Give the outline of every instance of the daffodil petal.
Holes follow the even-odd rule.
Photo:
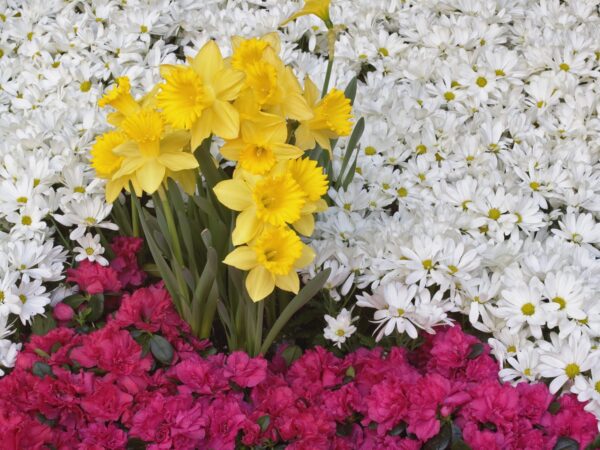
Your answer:
[[[238,161],[241,150],[247,145],[240,139],[236,139],[225,142],[225,144],[221,147],[220,152],[222,156],[229,160]]]
[[[121,156],[127,157],[138,156],[139,154],[139,148],[137,144],[131,140],[117,146],[112,150],[114,154]]]
[[[267,269],[262,266],[257,266],[249,272],[245,283],[250,297],[255,303],[263,299],[273,291],[275,287],[275,282],[272,274]]]
[[[191,131],[191,148],[193,152],[199,147],[203,140],[207,138],[211,133],[213,122],[213,117],[211,109],[205,109],[200,117],[194,124]]]
[[[239,113],[231,104],[216,99],[212,106],[213,119],[212,130],[216,135],[224,139],[233,139],[237,138],[239,134],[240,124]]]
[[[120,169],[113,175],[112,179],[117,179],[123,176],[128,175],[136,171],[143,166],[145,161],[144,158],[139,157],[135,158],[125,159],[122,163]]]
[[[238,179],[232,179],[230,180],[225,180],[218,183],[213,189],[215,194],[220,202],[230,209],[237,211],[241,211],[252,206],[252,194],[246,183]]]
[[[136,171],[136,174],[141,187],[146,193],[151,194],[156,192],[164,179],[166,170],[164,166],[155,160],[149,160]]]
[[[205,83],[211,83],[214,78],[223,67],[223,59],[218,45],[212,40],[209,40],[201,49],[191,62],[193,68],[202,78]]]
[[[314,216],[311,214],[304,214],[297,221],[292,224],[294,229],[299,233],[305,236],[309,236],[313,233],[315,225]]]
[[[278,160],[282,160],[293,159],[301,157],[304,153],[302,150],[295,146],[289,144],[285,144],[281,143],[282,144],[272,144],[271,148],[275,155]]]
[[[254,250],[247,246],[243,246],[235,249],[230,253],[226,257],[223,262],[228,265],[235,267],[241,270],[250,270],[257,266],[258,263],[256,258],[256,254]]]
[[[275,285],[279,288],[283,290],[295,293],[298,293],[299,289],[299,278],[296,272],[293,271],[286,275],[281,275],[275,276]]]
[[[302,96],[300,92],[291,92],[285,97],[284,107],[287,114],[290,118],[300,121],[306,121],[311,119],[314,115],[312,109],[308,105],[306,99]]]
[[[256,216],[256,212],[254,208],[250,208],[241,212],[238,216],[236,222],[236,226],[232,234],[232,243],[237,246],[247,243],[257,236],[262,228],[262,223]]]
[[[161,141],[160,145],[161,151],[166,152],[173,152],[181,150],[185,146],[190,142],[190,132],[181,130],[170,133],[164,137]]]
[[[314,250],[310,247],[304,244],[303,245],[301,257],[295,262],[294,267],[297,269],[303,268],[310,264],[314,260],[315,256]]]
[[[163,165],[170,170],[174,172],[184,170],[198,168],[198,163],[195,157],[191,153],[183,152],[177,152],[175,153],[165,153],[161,154],[158,158],[159,163]]]
[[[215,89],[217,98],[223,101],[232,101],[236,99],[243,85],[243,81],[245,76],[244,73],[231,69],[224,69],[215,82],[214,89]]]

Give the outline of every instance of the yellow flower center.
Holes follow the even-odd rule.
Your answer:
[[[575,243],[579,244],[583,241],[583,237],[580,234],[576,233],[572,233],[572,235],[571,240]]]
[[[337,89],[333,89],[319,102],[314,111],[315,117],[309,121],[310,128],[314,130],[329,130],[339,136],[346,136],[350,134],[352,128],[351,119],[352,118],[350,100],[346,98],[343,92]]]
[[[397,310],[396,311],[398,316],[403,316],[405,314],[405,310],[401,308],[397,308]]]
[[[27,299],[27,297],[23,294],[21,294],[18,296],[20,300],[24,305],[26,303]]]
[[[476,84],[481,88],[485,87],[486,86],[488,82],[486,78],[481,76],[476,79]]]
[[[82,186],[76,186],[73,190],[75,191],[73,192],[80,193],[85,193],[85,188]]]
[[[459,270],[457,266],[453,265],[449,265],[448,268],[448,269],[451,274],[454,274],[458,272]]]
[[[0,303],[3,303],[5,299],[5,293],[2,291],[0,291]]]
[[[466,200],[461,203],[461,206],[464,211],[468,210],[468,205],[473,201],[469,200]]]
[[[564,298],[560,297],[556,297],[552,299],[553,302],[558,304],[559,305],[559,309],[562,310],[566,307],[566,302]]]
[[[299,259],[302,254],[302,244],[299,237],[287,227],[274,227],[264,231],[257,239],[253,246],[256,253],[258,262],[274,275],[287,275],[293,268],[295,262]]]
[[[161,108],[167,122],[178,128],[187,129],[191,129],[194,124],[201,115],[203,110],[212,103],[212,99],[207,91],[201,78],[191,67],[177,67],[168,70],[164,77],[165,83],[161,84],[161,91],[157,96],[158,107]]]
[[[406,188],[402,187],[397,190],[397,192],[398,196],[402,198],[406,197],[408,194],[408,192]]]
[[[531,316],[535,314],[535,306],[531,303],[525,303],[521,308],[522,313],[527,316]]]
[[[501,214],[500,210],[496,208],[493,208],[488,211],[488,217],[493,220],[497,220],[500,218]]]
[[[431,259],[427,259],[427,260],[422,261],[422,265],[425,270],[431,270],[433,267],[433,263]]]
[[[372,146],[367,146],[364,151],[366,155],[371,156],[375,155],[377,153],[375,148]]]
[[[231,60],[231,64],[233,68],[241,71],[245,71],[246,67],[262,59],[264,50],[270,45],[265,41],[258,38],[253,38],[242,41],[234,50]]]
[[[561,63],[559,66],[560,70],[567,72],[570,70],[570,66],[566,63]]]
[[[248,144],[240,151],[239,160],[239,164],[243,169],[255,174],[261,175],[266,173],[275,165],[277,160],[275,154],[269,147],[259,146],[252,144]]]
[[[527,376],[531,376],[532,374],[532,372],[530,368],[526,368],[523,373]]]
[[[496,71],[495,69],[495,75],[499,77],[505,76],[505,72],[501,69],[497,69]]]
[[[340,329],[338,329],[335,333],[336,335],[341,337],[345,335],[345,334],[344,330]]]
[[[540,100],[540,102],[539,100],[536,104],[537,108],[542,108],[545,104],[545,102]]]
[[[158,156],[160,149],[160,139],[164,130],[164,123],[160,114],[156,111],[147,109],[127,117],[120,126],[130,139],[138,143],[141,153],[145,156]]]
[[[538,182],[532,181],[529,185],[532,190],[534,191],[538,191],[540,184]]]
[[[83,81],[80,85],[80,88],[81,92],[88,92],[91,88],[92,84],[89,80],[85,80],[87,81]]]
[[[455,99],[455,94],[451,91],[446,91],[443,95],[445,100],[449,102]]]
[[[94,254],[94,249],[90,247],[86,247],[88,248],[85,248],[85,253],[90,256]]]
[[[253,199],[256,206],[256,215],[261,220],[275,226],[279,226],[295,222],[300,218],[301,210],[305,203],[306,199],[305,195],[289,173],[267,177],[256,183],[252,193]]]
[[[26,215],[21,218],[21,224],[26,226],[30,226],[32,223],[32,219],[30,216]]]
[[[123,159],[121,156],[114,154],[113,150],[127,140],[127,137],[124,133],[115,131],[110,131],[97,138],[96,141],[91,150],[91,164],[100,178],[109,179],[119,168]]]
[[[510,353],[516,353],[517,350],[515,346],[513,345],[511,345],[507,347],[507,352]]]
[[[568,377],[569,379],[573,379],[578,375],[580,374],[580,368],[577,364],[573,363],[569,363],[565,368],[565,373]]]
[[[416,146],[416,151],[417,155],[422,155],[426,153],[427,151],[427,146],[423,145],[424,144],[420,144]]]
[[[251,64],[246,67],[246,82],[255,95],[256,101],[261,105],[268,103],[273,97],[277,91],[278,79],[276,68],[272,65],[264,61],[258,61],[252,64]]]
[[[600,393],[600,381],[599,381],[595,383],[595,388],[596,392]]]
[[[23,204],[27,203],[28,199],[27,197],[23,196],[16,198],[17,203],[19,203]]]
[[[89,216],[84,219],[87,224],[91,225],[95,225],[97,222],[97,220],[93,217]]]

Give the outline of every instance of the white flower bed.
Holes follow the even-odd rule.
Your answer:
[[[398,330],[409,333],[448,321],[447,312],[464,312],[476,328],[494,334],[491,343],[508,380],[552,378],[552,390],[572,389],[600,415],[600,374],[596,349],[600,332],[600,264],[598,260],[600,196],[598,95],[600,67],[600,17],[596,1],[555,2],[463,0],[447,1],[333,0],[332,21],[346,26],[337,43],[334,83],[342,88],[355,74],[362,74],[354,112],[367,120],[354,181],[346,192],[331,192],[336,205],[322,217],[314,243],[324,264],[334,269],[329,285],[334,300],[349,293],[353,285],[363,290],[358,302],[353,314],[367,314],[380,324],[378,335]],[[5,292],[0,312],[0,337],[11,333],[5,315],[11,310],[27,321],[51,300],[45,282],[60,280],[65,259],[86,256],[103,261],[96,230],[86,226],[104,221],[109,211],[102,204],[102,189],[85,164],[86,155],[103,121],[95,102],[115,76],[128,75],[137,94],[158,81],[158,64],[181,58],[180,45],[189,56],[211,37],[225,49],[232,35],[254,36],[272,31],[300,5],[281,1],[194,1],[190,0],[49,2],[9,2],[0,13],[0,230],[0,291]],[[284,28],[282,57],[320,84],[325,73],[326,33],[316,18],[304,17]],[[72,228],[74,255],[65,255],[53,227],[53,219]],[[18,344],[0,340],[0,366],[11,366]],[[330,317],[329,325],[343,324],[345,338],[354,331],[347,310],[337,321]],[[297,45],[308,24],[315,28]]]

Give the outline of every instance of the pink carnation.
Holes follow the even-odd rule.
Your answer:
[[[67,269],[67,281],[76,283],[85,292],[91,295],[106,292],[118,292],[121,288],[121,284],[118,278],[116,271],[110,267],[105,267],[95,262],[84,260],[75,268]]]
[[[137,254],[143,246],[143,241],[141,238],[122,236],[118,236],[113,239],[111,247],[116,256],[109,265],[118,273],[118,278],[123,287],[133,286],[134,287],[141,286],[146,278],[146,273],[140,269],[137,259]]]

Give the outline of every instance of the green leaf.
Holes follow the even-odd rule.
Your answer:
[[[147,443],[142,440],[138,438],[131,438],[127,441],[126,450],[145,450],[147,447]]]
[[[357,86],[357,77],[353,77],[348,84],[345,89],[344,93],[345,97],[349,99],[352,105],[354,104],[355,96],[356,98]]]
[[[47,363],[39,361],[35,361],[32,367],[32,373],[37,376],[41,378],[43,378],[47,375],[53,377],[55,377],[51,368]]]
[[[552,401],[548,407],[548,411],[552,414],[554,415],[558,413],[561,407],[559,402],[555,400],[556,401]]]
[[[351,378],[349,379],[354,379],[356,375],[356,372],[354,367],[353,366],[349,366],[346,371],[345,374],[345,376]]]
[[[153,335],[150,340],[149,343],[150,350],[154,357],[160,362],[166,365],[170,365],[174,355],[174,350],[170,343],[163,337],[159,335]]]
[[[286,362],[286,363],[288,367],[295,361],[300,358],[302,354],[302,350],[299,346],[295,345],[293,345],[288,347],[282,352],[282,356]]]
[[[453,440],[451,445],[450,448],[452,450],[472,450],[472,448],[461,439],[456,439],[458,440]]]
[[[356,162],[358,155],[358,151],[354,151],[357,147],[359,141],[364,131],[365,123],[364,118],[360,118],[355,124],[347,144],[345,153],[342,162],[339,174],[334,185],[339,189],[343,184],[345,179],[350,175],[350,181],[352,180],[356,166]],[[354,154],[354,169],[351,165],[347,171],[347,167],[352,158]]]
[[[306,284],[285,308],[275,322],[261,346],[260,353],[265,354],[268,350],[284,326],[296,312],[317,294],[321,290],[328,278],[331,271],[329,268],[322,271]]]
[[[392,436],[399,436],[405,433],[407,428],[407,424],[405,422],[401,422],[401,423],[395,426],[388,434]]]
[[[586,450],[594,450],[600,448],[600,434],[598,434],[594,440],[594,441],[589,444],[586,448]]]
[[[34,351],[37,355],[41,357],[46,359],[50,358],[50,355],[43,350],[39,348],[35,348]]]
[[[481,343],[476,343],[471,346],[471,347],[470,351],[468,355],[468,359],[475,359],[483,353],[484,349],[484,345]]]
[[[48,333],[52,329],[56,328],[56,323],[53,317],[49,314],[45,316],[41,315],[34,316],[31,327],[32,332],[37,335],[44,335]]]
[[[104,295],[100,293],[101,294],[96,294],[92,296],[88,303],[88,305],[91,311],[90,312],[86,319],[91,322],[97,321],[102,317],[104,310]]]
[[[449,445],[452,437],[452,433],[451,424],[447,423],[443,425],[439,433],[435,436],[430,439],[423,445],[422,450],[445,450]]]
[[[257,421],[258,425],[259,425],[262,432],[265,432],[268,428],[270,424],[270,416],[268,415],[262,415]]]
[[[567,437],[559,437],[553,449],[554,450],[579,450],[579,445],[577,441],[571,438]]]
[[[79,293],[77,293],[66,297],[61,301],[75,310],[76,309],[85,301],[87,300],[87,298]]]

